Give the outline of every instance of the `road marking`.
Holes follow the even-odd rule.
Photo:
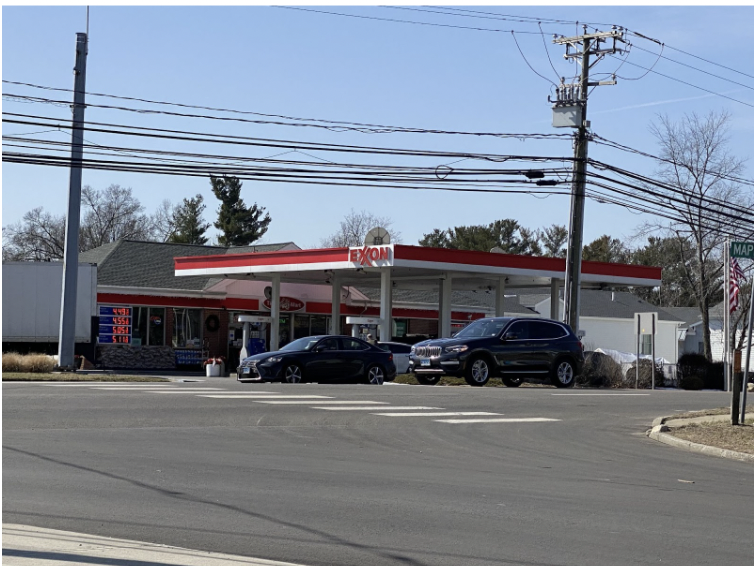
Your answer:
[[[436,422],[440,422],[457,424],[468,423],[509,423],[532,422],[548,422],[559,421],[562,419],[540,418],[494,418],[490,419],[436,419]]]
[[[135,383],[131,384],[119,383],[115,383],[111,385],[106,382],[92,382],[90,383],[67,383],[63,384],[59,383],[53,384],[41,384],[42,386],[55,387],[98,387],[119,388],[150,387],[175,387],[174,383]]]
[[[337,400],[332,401],[318,401],[318,403],[323,404],[356,405],[372,405],[366,409],[376,410],[377,409],[383,409],[383,407],[375,407],[375,405],[384,405],[389,403],[384,402],[368,401],[359,401]],[[302,404],[312,405],[313,401],[268,401],[267,398],[263,401],[258,401],[258,403],[269,404],[289,404],[293,405]]]
[[[313,406],[310,408],[317,409],[334,411],[375,410],[375,407],[369,406],[356,406],[352,407],[346,406],[335,406],[331,407],[319,406]],[[444,408],[437,407],[415,406],[394,406],[390,407],[383,407],[380,409],[389,409],[393,411],[398,410],[439,410]]]
[[[552,393],[552,395],[559,396],[647,396],[651,394],[647,393]]]
[[[430,413],[372,413],[377,416],[386,416],[390,417],[399,416],[470,416],[495,415],[499,415],[499,413],[483,412],[452,412]]]
[[[332,399],[333,397],[314,395],[280,395],[270,394],[266,395],[256,394],[217,394],[215,395],[198,395],[202,397],[236,399]]]

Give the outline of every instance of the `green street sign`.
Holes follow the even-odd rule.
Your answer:
[[[734,241],[730,243],[730,256],[736,258],[744,258],[754,260],[754,242],[736,242]]]

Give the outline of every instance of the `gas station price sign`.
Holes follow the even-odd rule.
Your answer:
[[[99,344],[131,344],[132,332],[132,308],[127,306],[99,306]]]

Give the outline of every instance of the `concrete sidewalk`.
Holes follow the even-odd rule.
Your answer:
[[[2,564],[9,566],[69,566],[79,564],[117,566],[226,566],[230,565],[247,566],[303,566],[305,565],[232,555],[199,551],[177,547],[42,528],[16,524],[2,524]]]

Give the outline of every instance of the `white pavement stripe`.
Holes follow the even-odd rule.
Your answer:
[[[559,396],[647,396],[651,394],[647,393],[552,393],[552,395]]]
[[[336,400],[334,401],[319,401],[316,403],[324,404],[353,405],[372,410],[382,409],[385,407],[377,407],[374,405],[384,405],[389,403],[384,402],[368,401],[356,401]],[[314,401],[268,401],[267,399],[263,401],[257,401],[257,403],[270,404],[277,404],[281,405],[285,404],[298,405],[302,405],[306,404],[311,405]],[[364,405],[372,405],[369,407],[361,407]]]
[[[456,416],[472,416],[495,415],[500,415],[500,413],[482,412],[451,412],[429,413],[392,413],[372,413],[377,416],[386,416],[390,417],[399,416],[438,416],[442,417],[449,416],[447,417]]]
[[[280,395],[240,394],[218,394],[216,395],[198,395],[202,397],[234,399],[332,399],[333,397],[314,395]]]
[[[176,385],[168,383],[135,383],[131,384],[119,383],[110,384],[107,382],[93,382],[89,383],[69,383],[41,384],[42,386],[55,387],[97,387],[120,388],[151,387],[162,388],[169,387],[176,387]]]
[[[511,423],[548,422],[559,421],[562,419],[540,418],[493,418],[491,419],[437,419],[436,422],[440,422],[457,424],[472,423]]]
[[[108,390],[131,391],[148,391],[158,393],[162,392],[183,391],[223,391],[223,388],[211,387],[184,387],[178,386],[161,388],[129,387],[129,388],[101,386],[92,388],[98,390]]]
[[[312,406],[311,409],[317,409],[335,411],[352,411],[359,410],[368,411],[375,410],[375,407],[369,406],[328,406],[330,407],[322,406]],[[390,409],[391,411],[402,410],[439,410],[444,409],[439,407],[413,406],[392,406],[388,407],[383,407],[380,409]]]

